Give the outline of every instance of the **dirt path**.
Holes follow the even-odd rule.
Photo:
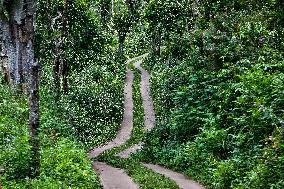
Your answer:
[[[153,103],[150,91],[150,74],[144,69],[141,66],[142,61],[141,58],[143,58],[148,54],[140,56],[140,60],[136,60],[138,61],[134,63],[135,68],[140,70],[141,74],[140,92],[142,97],[143,104],[144,110],[144,127],[146,131],[150,130],[154,127],[155,123],[155,115]],[[142,142],[139,143],[117,154],[119,157],[124,158],[128,158],[132,152],[133,153],[134,153],[142,148],[143,144]]]
[[[143,102],[144,112],[144,126],[146,131],[150,130],[154,127],[155,123],[155,115],[153,103],[150,93],[150,75],[146,70],[141,67],[142,60],[137,60],[137,62],[135,62],[134,66],[141,71],[141,85],[140,83],[141,90],[141,94]],[[161,166],[152,164],[143,164],[144,166],[153,170],[153,171],[163,175],[175,181],[180,188],[185,189],[205,189],[204,187],[193,181],[189,179],[182,174],[173,171],[165,168]],[[143,147],[143,143],[139,143],[139,144],[132,146],[132,147],[121,152],[117,155],[123,158],[127,158],[129,157],[131,153],[135,153],[135,152]]]
[[[112,148],[117,147],[123,144],[130,138],[132,129],[133,127],[133,106],[132,91],[132,87],[134,76],[133,72],[131,70],[127,69],[126,76],[126,78],[124,90],[124,112],[123,119],[120,130],[119,130],[117,135],[115,139],[108,143],[89,152],[89,158],[93,158],[98,156],[105,151]]]
[[[129,158],[129,156],[133,153],[137,152],[138,150],[142,149],[143,145],[143,143],[141,142],[137,144],[123,151],[122,151],[116,155],[122,158]]]
[[[123,170],[116,168],[114,168],[104,163],[100,162],[94,162],[94,169],[98,172],[100,176],[100,180],[102,184],[104,189],[138,189],[139,187],[138,185],[134,183],[131,179]]]
[[[89,152],[89,158],[93,158],[98,156],[105,151],[112,148],[119,146],[123,144],[130,138],[133,125],[133,106],[132,91],[132,87],[134,76],[133,72],[127,68],[126,74],[126,78],[124,90],[124,112],[123,119],[120,130],[119,130],[117,135],[115,139],[108,143]],[[138,189],[139,187],[132,180],[122,169],[114,168],[104,163],[100,162],[94,162],[93,165],[94,169],[98,172],[102,184],[104,189]]]
[[[157,165],[150,164],[146,164],[144,163],[143,165],[148,168],[149,168],[158,173],[164,175],[169,178],[175,181],[180,188],[185,189],[205,189],[205,188],[201,186],[201,185],[194,181],[190,180],[184,176],[185,175],[173,171],[165,168],[161,166]]]
[[[131,137],[131,133],[133,128],[133,107],[132,90],[132,86],[134,78],[134,74],[131,70],[127,69],[125,85],[124,92],[125,99],[124,104],[125,109],[124,110],[123,120],[119,131],[115,139],[108,143],[89,152],[89,157],[93,158],[98,156],[105,151],[123,144]],[[110,166],[105,163],[96,161],[93,164],[94,169],[99,173],[100,179],[104,189],[137,189],[140,187],[133,182],[131,178],[121,169],[115,168]],[[145,131],[149,131],[154,127],[155,123],[155,115],[154,111],[153,102],[150,93],[150,76],[148,72],[141,67],[142,60],[147,54],[141,56],[128,61],[126,63],[131,63],[136,60],[134,66],[141,71],[141,82],[140,87],[144,110],[144,121]],[[181,174],[162,167],[157,165],[149,164],[142,164],[146,167],[173,180],[177,183],[180,188],[185,189],[205,189],[205,188]],[[119,156],[123,158],[128,158],[130,154],[135,152],[143,147],[143,143],[141,142],[135,145],[130,148],[123,151],[117,154]]]
[[[141,67],[142,60],[138,60],[134,65],[136,68],[140,70],[142,75],[141,80],[141,94],[143,102],[144,112],[144,125],[146,130],[150,130],[154,127],[155,123],[155,115],[153,103],[150,93],[150,75],[146,70]]]

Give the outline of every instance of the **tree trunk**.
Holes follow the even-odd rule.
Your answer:
[[[67,43],[66,36],[68,35],[67,30],[68,22],[68,7],[70,2],[68,0],[64,0],[64,6],[62,12],[60,12],[58,16],[54,18],[51,22],[55,23],[56,21],[60,19],[61,23],[61,27],[59,28],[54,28],[53,24],[51,24],[51,28],[55,31],[60,32],[60,36],[56,37],[54,40],[55,48],[53,52],[54,56],[53,67],[53,75],[54,91],[56,99],[57,101],[60,96],[63,90],[64,94],[68,94],[69,88],[69,84],[68,79],[69,69],[66,52],[67,48],[68,48]]]
[[[25,34],[23,38],[19,37],[23,47],[22,60],[24,64],[24,72],[28,67],[28,72],[23,74],[25,79],[29,77],[29,106],[30,110],[29,115],[29,124],[32,149],[33,161],[31,169],[33,177],[39,176],[40,159],[39,150],[39,141],[38,137],[39,127],[39,65],[36,63],[34,53],[34,45],[35,23],[36,4],[35,0],[25,0],[26,6],[24,10],[26,12],[26,16],[24,19],[24,25],[23,27]],[[26,82],[26,80],[23,81]]]
[[[159,30],[158,27],[156,27],[154,33],[154,34],[152,41],[153,39],[152,43],[153,53],[155,56],[160,56],[160,52],[161,40],[161,35]]]
[[[124,53],[124,42],[126,37],[126,33],[124,32],[120,32],[118,33],[119,47],[119,55],[122,57]]]
[[[3,79],[5,83],[9,84],[10,78],[8,66],[8,58],[3,52],[3,54],[1,53],[0,61],[1,67],[1,71],[3,74]]]
[[[68,94],[69,90],[68,79],[68,75],[69,69],[68,71],[69,67],[68,69],[68,63],[66,57],[64,57],[62,65],[62,74],[63,78],[62,76],[63,84],[63,91],[65,95]]]
[[[12,43],[12,38],[10,30],[10,24],[8,19],[4,13],[2,9],[1,10],[0,24],[1,32],[0,36],[1,44],[1,65],[3,74],[7,83],[11,83],[12,85],[12,80],[11,75],[16,75],[10,72],[12,72],[12,70],[11,68],[13,67],[14,57],[15,57],[13,53],[15,51],[14,46]]]
[[[58,100],[60,93],[60,88],[61,84],[60,79],[60,63],[59,52],[57,51],[59,51],[56,47],[55,52],[55,57],[53,65],[53,73],[54,87],[54,91],[56,96],[56,100]]]
[[[68,0],[65,0],[64,3],[63,21],[62,34],[63,47],[62,52],[63,57],[62,62],[62,76],[63,88],[64,94],[68,94],[69,89],[68,82],[68,74],[69,72],[68,67],[68,63],[66,54],[67,44],[66,38],[67,34],[67,23],[68,17],[67,19],[68,9]]]
[[[29,103],[30,113],[29,118],[30,140],[32,148],[33,160],[31,167],[31,175],[35,177],[39,175],[39,142],[38,138],[39,118],[39,66],[35,63],[34,50],[34,39],[36,4],[36,0],[15,0],[13,1],[4,1],[0,9],[0,22],[2,37],[1,35],[2,47],[2,57],[8,57],[3,59],[2,60],[2,70],[5,70],[8,81],[16,88],[20,86],[20,90],[29,94]],[[9,19],[4,13],[4,7],[8,13]],[[29,83],[29,88],[27,87]]]
[[[32,157],[31,174],[34,178],[35,177],[39,176],[40,167],[40,163],[39,144],[40,144],[38,136],[39,128],[39,65],[34,63],[31,67],[30,76],[30,87],[29,104],[30,112],[29,119],[30,137],[31,137],[30,141],[32,148]]]
[[[3,12],[1,13],[0,23],[2,31],[2,35],[1,39],[3,42],[2,52],[2,56],[8,57],[8,73],[4,74],[8,76],[8,82],[12,84],[15,88],[20,87],[19,89],[27,94],[27,87],[29,76],[30,63],[34,61],[31,59],[30,54],[33,53],[33,31],[35,8],[35,4],[34,0],[27,0],[24,2],[23,0],[19,0],[6,5],[4,4],[10,16],[8,19]],[[1,10],[3,11],[3,6]]]

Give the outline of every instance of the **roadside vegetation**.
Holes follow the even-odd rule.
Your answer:
[[[283,109],[284,105],[283,86],[284,77],[283,72],[284,65],[283,58],[283,1],[203,1],[199,3],[191,2],[184,7],[169,1],[151,1],[147,14],[150,24],[159,25],[167,24],[169,29],[164,31],[162,43],[166,45],[166,50],[156,57],[154,53],[146,60],[146,66],[152,75],[152,90],[158,122],[155,128],[144,138],[145,146],[142,152],[142,159],[164,165],[183,172],[192,177],[202,182],[210,188],[280,188],[284,188],[284,179],[283,163],[284,157],[284,140]],[[162,19],[158,24],[153,22],[152,18],[161,14],[161,10],[170,11],[176,20],[173,24]],[[187,11],[190,7],[191,18],[185,21],[183,14]],[[178,23],[188,24],[188,30],[183,30],[185,25],[174,25]],[[177,27],[182,29],[177,31]]]

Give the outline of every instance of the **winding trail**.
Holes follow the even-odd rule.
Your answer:
[[[146,70],[141,67],[142,61],[141,57],[142,58],[144,58],[147,54],[146,55],[142,55],[138,61],[134,63],[134,65],[136,69],[140,70],[141,74],[140,92],[142,97],[143,104],[144,110],[144,129],[147,131],[151,130],[154,127],[155,123],[155,115],[153,103],[152,98],[150,94],[150,75]],[[139,150],[143,147],[143,143],[141,142],[117,154],[119,157],[123,158],[127,158],[131,155],[130,154],[134,153]]]
[[[117,147],[125,143],[131,137],[131,133],[133,128],[133,107],[132,90],[132,86],[134,78],[134,76],[133,72],[129,69],[127,69],[126,72],[126,79],[124,89],[124,111],[123,120],[121,124],[121,127],[115,139],[105,145],[102,146],[92,150],[88,153],[90,158],[94,158],[98,156],[103,153],[103,152],[112,148]]]
[[[152,129],[155,125],[155,115],[152,97],[151,98],[150,85],[151,87],[150,79],[150,75],[146,70],[141,67],[142,61],[141,59],[134,63],[135,68],[137,68],[141,73],[141,82],[140,87],[144,110],[144,127],[146,131],[148,131]],[[196,182],[191,180],[182,174],[173,171],[158,165],[150,164],[143,163],[144,166],[175,181],[180,188],[185,189],[205,189],[205,188]],[[141,141],[140,143],[133,146],[119,153],[118,155],[123,158],[128,158],[130,155],[143,147],[143,143]],[[144,58],[143,54],[141,57]]]
[[[124,90],[124,111],[123,120],[121,124],[121,127],[115,139],[104,145],[90,151],[89,154],[89,158],[93,158],[97,157],[104,152],[109,149],[123,145],[130,138],[133,127],[133,110],[132,87],[134,76],[133,72],[129,69],[127,69],[126,74],[126,78]],[[102,162],[95,161],[93,164],[94,169],[99,173],[100,179],[104,189],[138,189],[139,187],[124,171],[124,170],[112,167]],[[155,115],[153,103],[150,93],[150,74],[146,70],[141,67],[142,59],[148,55],[148,53],[129,60],[125,63],[131,63],[135,61],[134,65],[136,69],[140,70],[141,74],[141,78],[140,89],[143,102],[144,112],[144,126],[145,132],[150,131],[154,127],[155,123]],[[167,177],[176,182],[179,187],[183,189],[206,189],[196,182],[191,180],[182,174],[170,170],[158,165],[150,164],[143,163],[144,166],[152,170],[157,173],[161,174]],[[128,158],[130,154],[135,152],[143,147],[143,143],[141,142],[117,154],[120,158]]]
[[[131,137],[131,133],[133,126],[133,106],[132,91],[132,87],[134,76],[133,72],[127,68],[126,73],[126,79],[124,89],[124,111],[123,120],[121,124],[121,127],[115,139],[105,145],[92,150],[89,153],[89,158],[93,158],[97,157],[104,152],[112,148],[117,147],[123,144]],[[93,167],[98,173],[100,177],[101,185],[102,183],[104,189],[139,189],[138,185],[134,183],[130,177],[121,169],[115,168],[108,165],[106,163],[95,161],[93,163]]]

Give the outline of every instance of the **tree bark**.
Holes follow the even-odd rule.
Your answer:
[[[63,20],[62,35],[63,47],[62,51],[63,56],[62,63],[62,74],[63,90],[64,94],[68,94],[69,90],[68,81],[68,74],[69,72],[68,67],[68,63],[66,54],[67,44],[66,38],[67,34],[67,23],[68,17],[67,19],[68,9],[68,5],[69,1],[67,0],[64,1],[64,5]]]
[[[68,27],[68,8],[70,1],[66,0],[64,0],[63,9],[61,12],[58,12],[58,16],[52,19],[51,28],[56,31],[60,32],[60,36],[56,37],[54,40],[55,48],[53,51],[54,56],[53,67],[54,93],[57,101],[60,96],[63,90],[64,94],[68,94],[69,90],[69,83],[68,79],[69,69],[68,61],[66,51],[67,47],[68,49],[66,37],[68,35],[67,31]],[[57,20],[60,20],[61,27],[59,28],[54,28],[54,26],[53,26]]]
[[[35,62],[34,49],[35,17],[36,9],[36,0],[15,0],[11,1],[4,1],[0,9],[0,14],[1,38],[2,44],[1,50],[2,57],[7,57],[2,59],[2,70],[4,71],[8,81],[17,89],[19,85],[21,91],[29,94],[29,105],[30,111],[29,118],[30,140],[32,148],[32,154],[33,156],[31,168],[31,176],[35,177],[39,175],[39,163],[40,159],[39,152],[38,130],[39,126],[39,65]],[[3,12],[6,8],[7,15]]]
[[[15,0],[10,2],[5,5],[5,1],[1,10],[0,25],[1,25],[2,35],[1,39],[3,43],[2,52],[2,56],[8,57],[8,73],[7,73],[9,81],[15,88],[19,87],[20,91],[27,93],[27,88],[29,77],[29,72],[30,66],[33,61],[34,55],[30,55],[34,53],[33,50],[34,20],[35,12],[35,0]],[[4,13],[4,7],[10,16],[8,17]]]
[[[40,167],[40,163],[39,144],[40,144],[38,136],[39,128],[39,77],[39,65],[34,63],[31,67],[30,76],[30,87],[29,104],[30,112],[29,119],[30,137],[30,141],[32,148],[32,157],[31,174],[34,178],[35,177],[39,176]]]
[[[54,91],[57,99],[55,100],[58,100],[60,93],[60,88],[61,84],[60,79],[60,63],[59,50],[56,46],[55,53],[55,57],[53,65],[53,73],[54,87]]]
[[[7,83],[11,83],[12,79],[11,78],[11,68],[10,70],[11,65],[10,62],[14,56],[11,56],[14,48],[11,41],[11,37],[9,21],[8,19],[4,13],[3,6],[0,11],[0,25],[1,31],[0,29],[1,51],[1,65],[3,74]],[[10,54],[10,59],[9,57]]]
[[[25,34],[22,38],[20,38],[23,47],[22,60],[25,66],[23,70],[28,69],[28,73],[24,73],[24,79],[29,78],[29,109],[30,107],[29,118],[30,138],[32,149],[32,153],[33,157],[32,160],[31,173],[33,177],[39,176],[40,159],[39,148],[40,143],[38,138],[39,126],[39,79],[39,65],[36,63],[34,53],[34,40],[35,28],[36,0],[25,0],[24,12],[26,12],[26,16],[24,19],[24,25],[23,27]],[[26,83],[26,81],[23,82]]]
[[[122,57],[124,53],[124,42],[126,37],[126,33],[124,32],[118,32],[119,47],[119,55]]]

